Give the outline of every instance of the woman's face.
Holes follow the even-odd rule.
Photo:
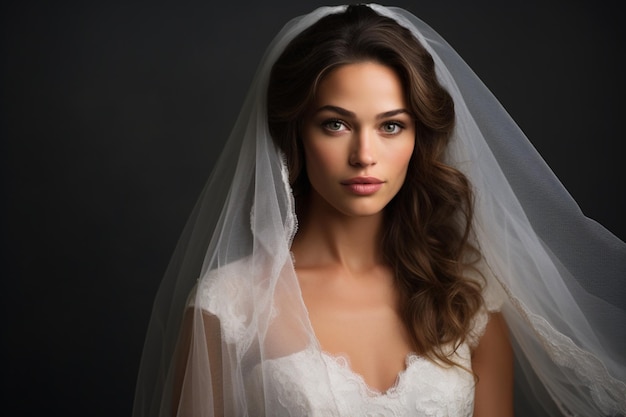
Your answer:
[[[346,215],[353,216],[365,216],[381,213],[383,209],[397,193],[403,184],[414,146],[415,136],[415,126],[407,107],[400,80],[391,68],[371,61],[345,65],[331,71],[319,84],[317,94],[312,106],[305,119],[302,134],[307,173],[312,187],[313,198],[321,197],[329,206]]]

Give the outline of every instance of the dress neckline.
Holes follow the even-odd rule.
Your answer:
[[[350,375],[359,382],[359,384],[370,397],[381,397],[390,395],[398,391],[405,374],[410,367],[419,360],[424,358],[413,352],[407,352],[404,360],[405,364],[403,369],[398,372],[392,385],[384,390],[380,390],[371,386],[360,373],[354,371],[350,363],[350,358],[348,354],[344,353],[334,354],[323,349],[313,327],[308,308],[305,303],[297,272],[295,266],[296,261],[294,252],[289,250],[292,263],[293,272],[296,278],[300,300],[306,315],[307,324],[314,343],[313,347],[321,353],[322,357],[327,359],[326,363],[330,362],[336,365],[346,373]]]
[[[397,373],[394,383],[385,390],[380,390],[369,385],[363,376],[359,373],[353,370],[350,363],[350,357],[346,354],[335,354],[319,349],[320,352],[326,363],[337,367],[343,373],[352,379],[357,381],[363,392],[370,398],[393,396],[403,389],[405,376],[412,366],[421,360],[426,360],[414,352],[410,352],[406,354],[404,368]]]

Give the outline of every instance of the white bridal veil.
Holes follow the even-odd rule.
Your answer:
[[[371,5],[376,11],[408,27],[433,56],[440,81],[454,98],[457,122],[446,160],[469,176],[476,193],[475,232],[488,268],[488,286],[504,298],[502,310],[510,329],[516,357],[516,416],[613,416],[626,414],[626,284],[626,244],[584,215],[512,119],[456,52],[425,23],[402,9]],[[289,41],[321,17],[344,9],[340,7],[323,7],[289,22],[270,44],[260,64],[244,104],[220,158],[187,223],[154,302],[139,373],[133,416],[212,416],[221,412],[228,416],[272,415],[272,409],[263,410],[268,378],[261,363],[309,348],[320,351],[301,296],[289,248],[298,225],[284,160],[270,138],[266,118],[266,89],[271,67]]]

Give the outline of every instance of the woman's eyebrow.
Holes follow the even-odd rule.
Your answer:
[[[325,105],[315,110],[315,114],[319,113],[323,111],[331,111],[339,114],[345,117],[349,117],[353,118],[357,116],[356,115],[355,113],[340,107],[331,105]]]
[[[357,117],[355,113],[341,107],[330,105],[324,105],[316,110],[315,114],[319,113],[323,111],[331,111],[339,114],[343,116],[352,118]],[[378,119],[383,119],[394,116],[400,114],[407,113],[405,114],[410,114],[407,109],[401,108],[399,109],[391,110],[380,114],[375,117]]]
[[[403,108],[399,109],[398,109],[385,112],[380,114],[375,117],[378,119],[383,119],[395,116],[399,114],[406,114],[410,115],[409,111]]]

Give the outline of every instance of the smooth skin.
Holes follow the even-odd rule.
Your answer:
[[[400,80],[392,69],[374,62],[362,62],[342,66],[327,74],[319,86],[316,98],[304,122],[302,134],[307,173],[311,183],[311,192],[299,222],[299,230],[292,245],[298,277],[313,329],[323,349],[332,354],[342,354],[349,357],[352,370],[360,375],[370,387],[382,392],[393,386],[399,373],[405,369],[407,355],[412,352],[409,335],[398,313],[398,293],[393,280],[393,272],[384,260],[379,247],[384,208],[399,190],[404,181],[415,141],[415,126],[407,107]],[[475,400],[475,417],[504,417],[512,415],[512,358],[506,325],[497,313],[490,321],[485,333],[473,354],[472,366],[479,378]],[[363,194],[359,188],[350,185],[355,178],[376,178],[380,183],[375,192]]]

